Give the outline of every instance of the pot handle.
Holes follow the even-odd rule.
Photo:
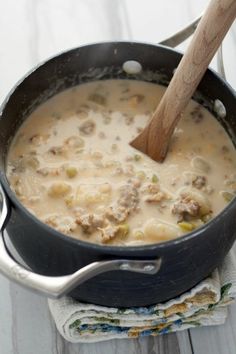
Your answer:
[[[196,18],[184,28],[177,32],[171,36],[160,42],[159,43],[159,44],[174,48],[183,42],[187,39],[193,34],[196,29],[199,22],[200,22],[202,15],[202,13],[200,16]]]
[[[159,44],[171,47],[173,48],[177,46],[183,42],[191,36],[195,31],[200,20],[202,16],[202,13],[200,16],[196,18],[184,28],[167,38],[160,42],[159,43]],[[225,72],[223,56],[223,45],[222,43],[217,52],[217,70],[221,77],[225,80],[226,80],[226,76]]]
[[[161,264],[161,259],[147,260],[117,259],[93,262],[69,275],[53,277],[38,274],[26,269],[15,261],[9,254],[4,243],[3,232],[10,215],[10,206],[6,195],[0,183],[0,194],[2,201],[2,209],[0,217],[0,272],[11,280],[12,280],[32,290],[36,291],[53,298],[58,298],[66,294],[74,288],[97,275],[105,272],[114,270],[127,271],[146,274],[155,274],[159,271]]]

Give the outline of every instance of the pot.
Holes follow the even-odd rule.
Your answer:
[[[236,238],[236,203],[235,199],[217,216],[202,227],[172,241],[144,246],[122,247],[93,244],[68,237],[51,228],[34,217],[19,201],[10,187],[5,174],[6,156],[9,144],[18,127],[37,106],[55,94],[65,89],[81,83],[99,79],[120,78],[124,79],[131,78],[167,84],[183,55],[172,49],[159,45],[125,42],[112,42],[88,45],[65,52],[41,64],[15,85],[2,106],[0,120],[0,176],[3,205],[0,221],[0,230],[6,229],[12,243],[30,270],[25,269],[10,256],[5,247],[3,236],[0,240],[0,271],[10,278],[32,289],[40,291],[48,296],[57,297],[67,294],[81,301],[108,306],[126,307],[150,305],[168,300],[190,289],[215,269],[223,260]],[[195,99],[212,111],[215,98],[223,102],[227,112],[227,117],[221,121],[233,140],[236,135],[235,105],[236,95],[232,88],[211,70],[207,71],[199,86]],[[142,72],[134,75],[125,73],[122,69],[123,62],[131,59],[140,62],[143,68]]]

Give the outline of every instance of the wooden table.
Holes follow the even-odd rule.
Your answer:
[[[158,42],[179,29],[200,13],[206,4],[207,0],[184,0],[172,1],[150,0],[146,1],[138,0],[11,0],[0,0],[0,100],[2,100],[14,83],[28,70],[37,63],[60,51],[86,43],[107,40],[134,40],[150,42]],[[145,354],[167,353],[172,354],[203,354],[207,353],[222,354],[236,354],[236,305],[232,305],[229,310],[229,316],[225,325],[217,327],[200,328],[152,338],[143,338],[135,340],[115,340],[108,342],[87,345],[83,344],[76,345],[66,343],[58,333],[50,316],[46,299],[30,292],[12,283],[0,275],[0,354],[7,354],[105,354],[122,353]],[[225,51],[226,72],[232,85],[236,88],[236,26],[228,36],[224,47]]]

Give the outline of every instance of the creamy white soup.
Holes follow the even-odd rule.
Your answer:
[[[55,96],[37,108],[20,127],[9,149],[7,175],[12,188],[23,205],[38,218],[53,228],[69,236],[91,242],[116,245],[138,245],[162,242],[176,238],[199,227],[218,214],[235,195],[236,189],[236,152],[231,140],[217,120],[204,108],[194,101],[190,102],[173,136],[167,157],[163,163],[158,163],[131,147],[129,143],[146,125],[166,88],[162,86],[144,82],[129,80],[108,80],[83,84],[65,91]]]

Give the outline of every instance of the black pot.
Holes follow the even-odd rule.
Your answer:
[[[201,228],[175,240],[159,244],[131,247],[120,247],[91,244],[65,236],[41,222],[26,210],[11,190],[5,174],[5,165],[8,146],[19,125],[37,105],[66,88],[85,82],[98,79],[119,78],[132,78],[152,81],[166,84],[171,77],[181,58],[181,54],[166,47],[137,43],[116,42],[88,45],[65,52],[47,61],[36,68],[14,87],[3,104],[0,119],[0,177],[3,188],[4,210],[0,224],[0,230],[7,223],[6,228],[12,243],[32,271],[48,277],[43,277],[23,270],[7,255],[2,240],[0,250],[0,270],[9,277],[27,286],[51,295],[57,296],[67,291],[71,296],[82,301],[103,305],[124,307],[149,305],[167,300],[181,294],[195,285],[216,268],[222,261],[231,247],[236,237],[236,200],[232,201],[220,214]],[[236,123],[235,114],[236,98],[235,93],[214,71],[208,70],[198,88],[199,93],[195,98],[211,109],[213,100],[218,99],[224,103],[227,111],[227,117],[223,123],[233,139],[236,134]],[[142,73],[132,76],[122,71],[122,64],[130,59],[139,61],[143,68]],[[86,266],[82,270],[70,276],[57,278],[55,276],[68,275]],[[8,200],[12,212],[9,216]]]

